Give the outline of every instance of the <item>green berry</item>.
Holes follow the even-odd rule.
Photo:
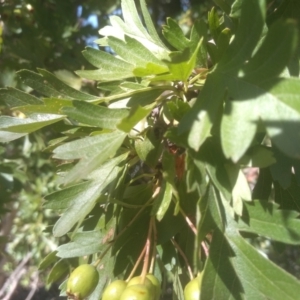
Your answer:
[[[142,277],[140,276],[136,276],[138,277],[133,277],[128,283],[127,285],[128,287],[134,285],[143,285],[147,287],[153,296],[156,292],[155,286],[152,284],[151,280],[146,277],[145,278],[143,282],[142,281]]]
[[[127,286],[122,295],[120,299],[121,300],[153,300],[153,295],[151,289],[150,289],[145,285],[140,284],[136,284],[136,285]]]
[[[69,298],[76,300],[81,300],[87,297],[93,292],[97,285],[99,280],[99,275],[95,267],[91,265],[87,264],[82,264],[73,271],[70,276],[67,283],[67,294]]]
[[[161,284],[157,278],[152,274],[147,274],[146,277],[147,278],[150,280],[155,289],[155,295],[154,299],[157,300],[160,298],[161,290]]]
[[[186,286],[184,290],[184,299],[187,300],[199,300],[200,296],[200,287],[202,279],[202,275],[198,275],[198,276],[189,282]]]
[[[119,300],[121,296],[127,285],[125,281],[121,280],[117,280],[115,281],[114,281],[106,287],[106,288],[102,296],[102,300]]]

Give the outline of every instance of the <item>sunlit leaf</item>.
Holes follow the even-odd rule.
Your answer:
[[[115,57],[112,55],[103,51],[100,51],[93,48],[87,48],[83,53],[84,57],[93,65],[100,69],[94,70],[82,70],[75,72],[80,76],[84,78],[101,81],[111,81],[118,80],[126,78],[133,77],[132,71],[134,67],[133,65]]]
[[[112,109],[102,106],[95,105],[80,101],[73,101],[74,107],[63,107],[62,112],[70,118],[78,122],[89,125],[99,127],[106,129],[116,129],[116,125],[124,118],[130,113],[127,109]]]
[[[1,116],[0,121],[0,128],[8,131],[24,133],[24,132],[28,133],[58,121],[64,118],[64,116],[49,114],[32,114],[25,118],[19,118],[13,117]]]
[[[71,186],[51,194],[46,197],[47,203],[47,207],[64,210],[64,212],[53,228],[53,232],[54,236],[62,236],[71,230],[76,223],[81,222],[94,207],[102,191],[115,179],[119,172],[119,170],[116,166],[124,159],[124,155],[112,159],[90,174],[90,180],[77,185]]]
[[[299,281],[294,277],[284,271],[262,255],[251,245],[244,240],[234,229],[232,224],[226,235],[228,242],[233,250],[234,256],[231,260],[235,270],[241,282],[243,288],[243,292],[249,299],[272,299],[276,300],[285,299],[297,299],[300,286]]]

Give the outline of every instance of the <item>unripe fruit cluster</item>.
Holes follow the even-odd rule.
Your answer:
[[[141,276],[133,277],[127,284],[125,281],[119,280],[115,281],[108,285],[103,294],[102,300],[159,300],[161,291],[160,283],[156,277],[151,274],[147,274],[143,281]]]
[[[122,280],[117,280],[111,283],[105,290],[102,297],[102,300],[159,300],[161,292],[160,282],[158,280],[153,274],[147,274],[144,280],[139,276],[133,278],[127,283]],[[82,300],[87,297],[93,292],[97,285],[99,280],[99,275],[95,267],[88,264],[83,264],[76,268],[71,274],[67,283],[67,294],[70,299],[78,300]],[[184,290],[184,300],[199,300],[200,296],[200,289],[202,278],[202,274],[200,274],[188,283]]]

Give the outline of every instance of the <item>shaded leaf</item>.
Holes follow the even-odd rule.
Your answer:
[[[182,30],[176,21],[171,18],[167,18],[167,24],[162,26],[162,31],[163,35],[166,39],[172,46],[178,50],[182,51],[189,46],[189,42],[190,42],[185,36]]]
[[[253,51],[257,45],[263,29],[265,18],[266,9],[264,0],[251,0],[242,2],[240,22],[234,39],[227,49],[222,58],[215,69],[219,71],[224,71],[227,73],[236,72],[239,67],[244,63],[244,61],[250,58]]]
[[[160,157],[163,149],[163,145],[155,134],[154,130],[151,128],[147,130],[146,135],[145,135],[143,140],[137,139],[135,142],[135,149],[140,159],[148,165],[154,168],[157,164],[158,160]]]
[[[242,294],[243,290],[238,277],[234,268],[231,263],[231,259],[234,254],[231,249],[223,234],[218,230],[216,230],[213,235],[212,240],[210,247],[209,257],[207,258],[204,269],[203,277],[201,285],[201,294],[200,299],[236,299],[243,299]]]
[[[265,168],[276,163],[276,158],[275,160],[274,154],[271,150],[271,148],[259,145],[250,148],[248,152],[243,156],[239,162],[243,165],[250,167],[254,167]]]
[[[0,94],[1,100],[3,100],[8,107],[13,107],[22,106],[27,105],[25,106],[32,105],[37,105],[42,104],[42,100],[39,99],[34,96],[14,88],[10,87],[4,89],[0,89]]]
[[[291,174],[291,180],[288,188],[284,188],[276,181],[273,182],[275,192],[275,196],[274,198],[275,202],[279,204],[282,209],[296,210],[296,211],[300,212],[300,187],[296,180],[295,175]]]
[[[225,228],[226,220],[224,209],[219,199],[218,193],[213,185],[209,184],[205,194],[200,200],[199,205],[201,216],[200,222],[198,224],[198,234],[197,238],[199,245],[203,241],[207,234],[214,230],[218,229],[218,231],[223,232]]]
[[[251,232],[261,235],[276,241],[288,244],[299,245],[300,243],[300,220],[297,218],[299,214],[298,212],[286,210],[278,209],[279,205],[278,205],[264,201],[255,200],[255,201],[245,204],[247,213],[242,216],[239,220],[238,224],[238,228],[240,231]]]
[[[38,72],[42,75],[44,79],[43,81],[45,84],[49,84],[55,88],[60,94],[63,97],[69,99],[83,100],[86,101],[98,99],[98,97],[79,91],[71,87],[60,80],[57,77],[51,73],[47,71],[42,69],[38,69]],[[48,95],[51,96],[53,95]]]
[[[234,39],[211,74],[209,74],[202,91],[191,111],[187,113],[180,123],[180,134],[190,129],[188,140],[189,144],[193,149],[198,150],[209,134],[216,117],[221,107],[222,102],[226,89],[226,85],[224,85],[224,80],[230,73],[235,74],[246,59],[249,59],[261,35],[264,23],[265,8],[265,4],[263,0],[258,1],[253,0],[249,1],[243,1],[243,5],[242,14],[239,26]],[[248,35],[249,31],[251,31],[251,35]]]
[[[48,275],[47,280],[47,284],[51,284],[63,278],[62,277],[68,274],[69,272],[69,266],[65,259],[60,259],[53,267]]]
[[[59,259],[56,255],[57,253],[56,249],[55,251],[50,252],[48,255],[47,254],[40,263],[38,269],[40,270],[44,270]]]

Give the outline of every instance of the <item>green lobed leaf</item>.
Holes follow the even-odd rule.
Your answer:
[[[251,100],[237,101],[227,101],[225,104],[224,113],[222,118],[221,127],[222,147],[226,156],[232,158],[233,161],[238,161],[250,146],[257,130],[258,123],[254,121],[258,120],[258,114],[255,108],[256,106],[252,98]]]
[[[83,53],[84,57],[93,65],[99,69],[95,70],[89,70],[75,71],[81,77],[93,80],[104,81],[111,81],[118,80],[131,77],[134,77],[133,73],[132,73],[134,66],[131,64],[115,57],[112,55],[103,51],[100,51],[93,48],[87,48]]]
[[[245,67],[243,68],[244,74],[243,80],[261,84],[263,81],[270,80],[280,74],[286,66],[297,44],[297,37],[294,23],[288,22],[278,21],[270,27],[266,36],[258,50]],[[271,53],[269,49],[273,49]]]
[[[60,80],[54,75],[46,70],[40,69],[38,69],[38,72],[44,77],[43,81],[45,84],[49,84],[55,88],[60,94],[63,97],[69,99],[74,99],[78,100],[87,101],[91,100],[98,99],[98,97],[79,91],[71,87]]]
[[[164,216],[168,209],[172,199],[172,185],[168,182],[164,180],[161,185],[160,191],[154,203],[151,214],[156,216],[157,220],[160,221],[164,218]]]
[[[249,59],[261,35],[264,23],[265,5],[263,0],[252,0],[243,2],[242,15],[240,23],[234,39],[211,74],[209,74],[202,91],[191,111],[187,113],[180,123],[179,128],[181,134],[189,129],[188,141],[191,148],[197,151],[202,144],[209,135],[213,124],[217,116],[222,104],[226,89],[225,82],[230,73],[235,74],[240,66],[247,59]],[[251,35],[248,34],[250,29]],[[237,84],[235,87],[240,88]]]
[[[186,180],[187,192],[192,192],[196,190],[197,190],[200,197],[202,197],[205,193],[207,185],[206,178],[206,174],[205,163],[203,162],[199,162],[195,163],[195,162],[189,154],[186,154]]]
[[[26,133],[16,133],[5,131],[1,131],[0,129],[0,142],[2,143],[6,143],[20,138],[28,134]]]
[[[299,83],[289,79],[271,79],[278,76],[287,63],[295,46],[295,30],[293,24],[277,22],[269,31],[262,45],[246,66],[244,70],[246,76],[234,78],[227,77],[228,81],[226,84],[230,95],[235,101],[227,101],[225,105],[224,114],[221,125],[222,146],[226,156],[232,158],[235,162],[243,155],[250,145],[256,132],[259,121],[262,119],[266,125],[268,134],[273,138],[273,140],[282,151],[292,156],[296,156],[300,155],[300,150],[297,143],[291,143],[290,140],[299,139],[298,135],[291,128],[290,122],[299,122],[299,114],[292,110],[295,108],[299,113],[299,104],[295,101],[299,94]],[[269,50],[275,44],[277,45],[276,50],[269,54]],[[290,84],[290,90],[286,89]],[[286,134],[290,138],[284,138]],[[294,91],[298,89],[298,93]],[[288,133],[283,135],[284,132]]]
[[[279,182],[281,186],[285,189],[288,189],[291,184],[291,180],[294,175],[297,180],[297,182],[300,187],[300,175],[299,173],[300,163],[299,159],[290,157],[285,154],[276,147],[276,145],[273,145],[272,148],[276,161],[276,163],[271,166],[270,170],[272,174],[273,181],[278,182]],[[292,174],[292,169],[293,169],[295,174]]]
[[[176,49],[182,51],[186,48],[188,48],[190,42],[185,36],[181,28],[176,21],[171,18],[167,17],[167,24],[162,26],[162,33],[163,35],[170,44]]]
[[[101,184],[93,182],[88,182],[90,183],[85,185],[85,189],[81,189],[78,193],[71,198],[69,195],[70,199],[69,205],[63,214],[59,219],[54,226],[53,230],[53,234],[56,238],[62,236],[71,230],[76,223],[82,222],[85,216],[94,208],[96,201],[100,195],[101,192],[105,186],[105,182]],[[58,192],[55,196],[62,201],[66,201],[61,197],[65,194],[69,191],[73,193],[72,189],[67,190],[62,193]],[[53,194],[50,195],[53,196]]]
[[[265,21],[266,8],[265,5],[265,0],[251,0],[242,2],[240,22],[234,39],[232,43],[230,44],[216,68],[219,71],[224,71],[227,73],[236,72],[239,67],[244,63],[244,61],[250,58],[253,51],[257,44],[262,33],[263,28]]]
[[[40,271],[44,270],[59,259],[56,255],[57,253],[56,249],[55,251],[50,252],[48,255],[47,254],[40,263],[38,267],[38,271],[39,269]]]
[[[58,79],[52,74],[46,71],[40,69],[39,71],[46,76],[46,78],[39,74],[28,70],[22,70],[17,72],[18,75],[23,83],[29,86],[39,93],[48,97],[54,97],[61,98],[72,99],[69,94],[77,95],[79,94],[83,97],[85,97],[81,95],[85,95],[86,99],[92,99],[96,98],[96,97],[80,92],[74,89],[62,82]]]
[[[58,147],[53,151],[55,157],[53,158],[70,160],[71,159],[86,159],[93,156],[99,152],[103,152],[103,149],[107,147],[112,143],[120,138],[124,138],[122,133],[118,131],[113,131],[115,132],[99,134],[94,136],[87,137],[73,141],[69,142]]]
[[[278,209],[279,205],[274,203],[271,203],[264,201],[255,200],[255,201],[247,203],[245,208],[247,213],[244,213],[242,217],[238,220],[238,229],[241,231],[255,233],[264,236],[273,240],[287,244],[300,245],[300,220],[298,219],[299,213],[295,211]]]
[[[118,129],[128,133],[129,132],[131,131],[134,126],[147,117],[152,110],[154,106],[154,104],[152,104],[144,107],[142,107],[139,105],[133,106],[128,116],[122,119],[122,120],[117,126]]]
[[[102,248],[106,246],[103,242],[104,235],[101,231],[97,230],[95,231],[89,231],[79,232],[74,235],[72,241],[66,244],[60,245],[57,249],[57,256],[63,258],[77,257],[89,255],[99,252],[101,252]]]
[[[167,58],[168,51],[165,46],[162,45],[161,42],[157,41],[157,37],[152,39],[144,28],[142,24],[139,20],[139,16],[137,12],[133,2],[129,0],[124,0],[125,5],[129,7],[129,11],[125,6],[126,21],[125,23],[120,17],[116,16],[111,16],[110,19],[111,26],[105,26],[104,28],[100,29],[99,33],[104,36],[112,36],[122,40],[124,40],[125,35],[131,37],[135,39],[144,45],[160,59]],[[134,20],[130,17],[131,11],[134,11]],[[136,22],[138,25],[131,26],[132,22]],[[130,2],[126,4],[125,2]],[[123,12],[124,15],[124,9]]]
[[[270,170],[270,168],[260,168],[259,170],[259,174],[254,188],[253,189],[252,194],[252,198],[255,199],[260,199],[264,200],[269,199],[269,198],[271,194],[272,188],[273,181],[272,183],[272,178]]]
[[[234,0],[212,0],[227,14],[229,14],[230,13],[231,5],[233,1]]]
[[[175,205],[171,202],[169,206],[169,208],[165,214],[162,220],[156,224],[157,230],[157,244],[164,244],[166,243],[173,237],[178,233],[185,229],[186,229],[186,224],[185,220],[181,214],[175,215],[174,214]]]
[[[53,267],[49,273],[47,279],[47,284],[50,284],[55,282],[59,280],[63,277],[69,273],[69,266],[66,260],[62,259],[60,259]]]
[[[195,20],[194,24],[191,30],[190,37],[190,48],[193,49],[197,48],[198,41],[199,41],[202,37],[203,41],[198,52],[197,58],[196,67],[201,67],[208,68],[207,62],[208,64],[207,47],[207,26],[206,22],[202,19],[198,19],[200,20]]]
[[[126,0],[122,0],[121,3],[121,7],[124,20],[126,24],[137,36],[141,36],[150,38],[147,31],[144,26],[137,11],[134,1]]]
[[[224,236],[220,231],[216,230],[213,234],[208,257],[205,264],[203,276],[201,286],[201,292],[200,299],[206,300],[207,299],[224,299],[239,300],[243,299],[242,294],[243,290],[241,286],[240,281],[233,266],[232,267],[231,259],[234,254]]]
[[[93,103],[109,102],[117,100],[121,100],[110,104],[110,107],[115,108],[121,108],[132,107],[138,103],[143,106],[154,102],[154,101],[162,92],[165,88],[164,86],[148,87],[148,86],[138,89],[129,89],[128,88],[126,92],[119,84],[118,89],[113,91],[111,95],[101,98]],[[115,88],[117,86],[114,84]],[[99,87],[102,88],[102,86]]]
[[[216,42],[217,48],[216,55],[216,59],[214,60],[219,61],[222,57],[223,55],[226,51],[230,43],[230,40],[232,36],[231,30],[228,28],[224,28],[220,33]]]
[[[73,107],[63,107],[62,112],[70,118],[78,122],[92,126],[99,127],[105,129],[116,129],[118,123],[129,114],[128,109],[112,109],[102,106],[90,104],[86,102],[78,101],[74,100],[73,103]]]
[[[243,211],[243,200],[247,201],[251,201],[252,200],[251,191],[247,180],[246,177],[242,171],[239,166],[233,165],[229,165],[229,163],[226,167],[226,168],[228,175],[232,188],[232,206],[234,210],[237,215],[241,216]]]
[[[123,41],[113,37],[108,37],[108,45],[122,58],[126,61],[137,67],[142,67],[147,69],[147,66],[152,65],[154,70],[158,70],[152,74],[155,74],[163,73],[168,71],[167,65],[157,58],[154,54],[138,41],[132,38],[128,37],[125,38],[125,41]]]
[[[291,174],[291,176],[288,188],[284,188],[280,185],[278,181],[273,181],[274,188],[275,194],[275,202],[279,204],[281,209],[290,210],[294,210],[300,212],[300,197],[299,199],[300,187],[298,183],[297,182],[295,174]]]
[[[215,43],[218,41],[219,36],[221,32],[220,23],[218,14],[215,9],[214,6],[208,14],[208,21],[209,29],[213,39],[214,39]]]
[[[274,153],[271,150],[271,148],[260,145],[256,145],[258,146],[252,146],[247,153],[243,156],[239,162],[241,164],[245,166],[252,167],[266,168],[267,167],[276,163],[276,158],[274,157]]]
[[[175,180],[176,176],[175,159],[176,159],[175,156],[170,153],[166,151],[163,154],[162,158],[163,172],[163,178],[172,186],[173,190],[173,191],[176,195],[176,187]]]
[[[61,108],[64,107],[70,107],[73,105],[71,100],[67,99],[53,98],[43,98],[44,105],[28,105],[24,106],[16,107],[16,110],[20,110],[22,112],[27,115],[28,114],[38,113],[43,114],[57,114],[57,115],[61,114]]]
[[[152,81],[163,80],[177,80],[181,81],[186,82],[196,65],[197,60],[198,56],[198,51],[199,53],[203,40],[203,38],[201,38],[198,43],[197,46],[191,54],[189,51],[193,49],[186,48],[182,53],[176,53],[176,55],[172,57],[172,61],[171,62],[167,62],[169,69],[170,74],[166,74],[158,75],[152,79]]]
[[[300,114],[296,103],[289,106],[289,102],[295,103],[295,99],[300,97],[295,92],[295,88],[299,84],[294,84],[293,80],[287,79],[275,79],[267,84],[261,86],[248,83],[240,79],[238,89],[236,83],[230,82],[229,89],[233,97],[240,101],[228,101],[225,105],[225,113],[222,120],[221,127],[222,146],[226,156],[232,158],[235,162],[242,156],[250,145],[256,132],[259,120],[262,119],[266,127],[268,134],[280,150],[289,155],[295,157],[299,157],[300,153],[299,143],[291,142],[299,139],[298,133],[293,130],[295,124],[300,123]],[[292,90],[286,90],[290,84]],[[226,113],[226,111],[230,111],[230,115]],[[297,111],[293,108],[296,105]],[[282,98],[287,100],[282,102]],[[232,140],[232,136],[237,137]]]
[[[65,184],[69,183],[73,181],[77,181],[81,179],[88,178],[89,174],[90,174],[105,162],[108,158],[112,158],[116,153],[122,144],[126,136],[123,132],[116,132],[119,134],[115,138],[111,140],[112,136],[108,137],[107,136],[100,142],[98,139],[98,143],[93,145],[89,150],[89,155],[93,151],[94,153],[87,157],[85,156],[74,166],[62,180],[61,182]],[[126,157],[128,153],[125,153]]]
[[[49,194],[45,197],[46,202],[44,203],[43,207],[47,209],[58,210],[63,211],[67,209],[68,209],[68,207],[72,205],[76,196],[83,191],[87,190],[90,187],[91,183],[87,181],[74,185],[68,187],[53,193]]]
[[[124,160],[124,154],[110,160],[92,173],[89,176],[91,180],[78,185],[72,186],[46,196],[46,200],[53,202],[47,205],[48,207],[65,208],[64,212],[53,228],[53,236],[59,237],[70,231],[76,223],[81,222],[94,207],[102,191],[116,178],[119,173],[119,168],[115,167]],[[60,204],[61,200],[64,204]]]
[[[198,224],[198,231],[197,240],[199,245],[204,239],[208,233],[217,229],[218,231],[223,232],[225,228],[226,220],[224,209],[220,201],[218,193],[215,187],[209,182],[206,192],[199,202],[199,205],[201,216],[200,222]]]
[[[231,7],[230,16],[233,18],[239,18],[241,14],[241,10],[242,4],[244,0],[234,0]]]
[[[251,245],[246,242],[238,233],[233,223],[231,223],[226,233],[226,238],[234,253],[234,256],[231,260],[235,270],[240,280],[246,297],[250,299],[270,299],[275,300],[288,299],[293,300],[298,298],[299,296],[300,283],[296,278],[287,273],[262,255]]]
[[[190,105],[187,103],[178,98],[177,98],[174,100],[166,103],[168,110],[173,118],[178,121],[180,121],[185,114],[186,113],[190,110]]]
[[[196,102],[192,108],[182,119],[179,125],[179,133],[182,134],[188,130],[189,130],[188,139],[188,143],[191,148],[197,151],[209,135],[214,121],[218,115],[218,111],[220,110],[225,93],[225,87],[221,76],[213,76],[209,74],[204,85],[203,89],[199,95]]]
[[[147,7],[146,5],[146,1],[144,0],[140,0],[140,5],[144,19],[147,30],[150,36],[153,40],[157,44],[164,48],[166,48],[166,47],[161,40],[159,36],[153,23]]]
[[[232,197],[232,189],[233,187],[230,181],[226,167],[228,163],[225,159],[223,154],[220,148],[219,142],[215,139],[212,138],[207,140],[201,148],[199,152],[196,153],[190,152],[194,160],[195,165],[201,170],[204,163],[206,172],[209,176],[211,180],[216,187],[219,191],[223,198],[230,202]]]
[[[39,99],[34,96],[14,88],[10,87],[4,89],[0,89],[0,96],[1,98],[5,103],[8,107],[12,107],[33,105],[37,105],[42,104],[42,100]]]
[[[153,128],[151,128],[147,130],[146,135],[145,135],[143,140],[139,139],[138,138],[135,142],[135,149],[140,159],[144,162],[151,167],[155,167],[161,155],[163,149],[163,145],[160,141],[155,135]]]
[[[51,114],[32,114],[25,118],[20,118],[5,116],[1,116],[0,119],[0,128],[7,131],[19,133],[28,133],[36,130],[53,123],[58,121],[64,118],[64,116]]]
[[[121,272],[128,267],[128,263],[131,267],[133,266],[131,262],[136,260],[146,241],[150,218],[150,213],[149,209],[145,209],[132,223],[133,218],[134,218],[140,209],[139,207],[135,209],[122,208],[118,217],[118,225],[117,229],[120,233],[125,227],[126,229],[118,239],[116,239],[113,245],[113,254],[118,253],[118,256],[115,265],[115,271]],[[152,189],[152,185],[148,184],[141,184],[143,185],[128,187],[125,192],[123,201],[129,204],[144,205],[151,197],[153,193]],[[129,261],[128,259],[124,260],[124,257],[130,257],[135,259]]]

